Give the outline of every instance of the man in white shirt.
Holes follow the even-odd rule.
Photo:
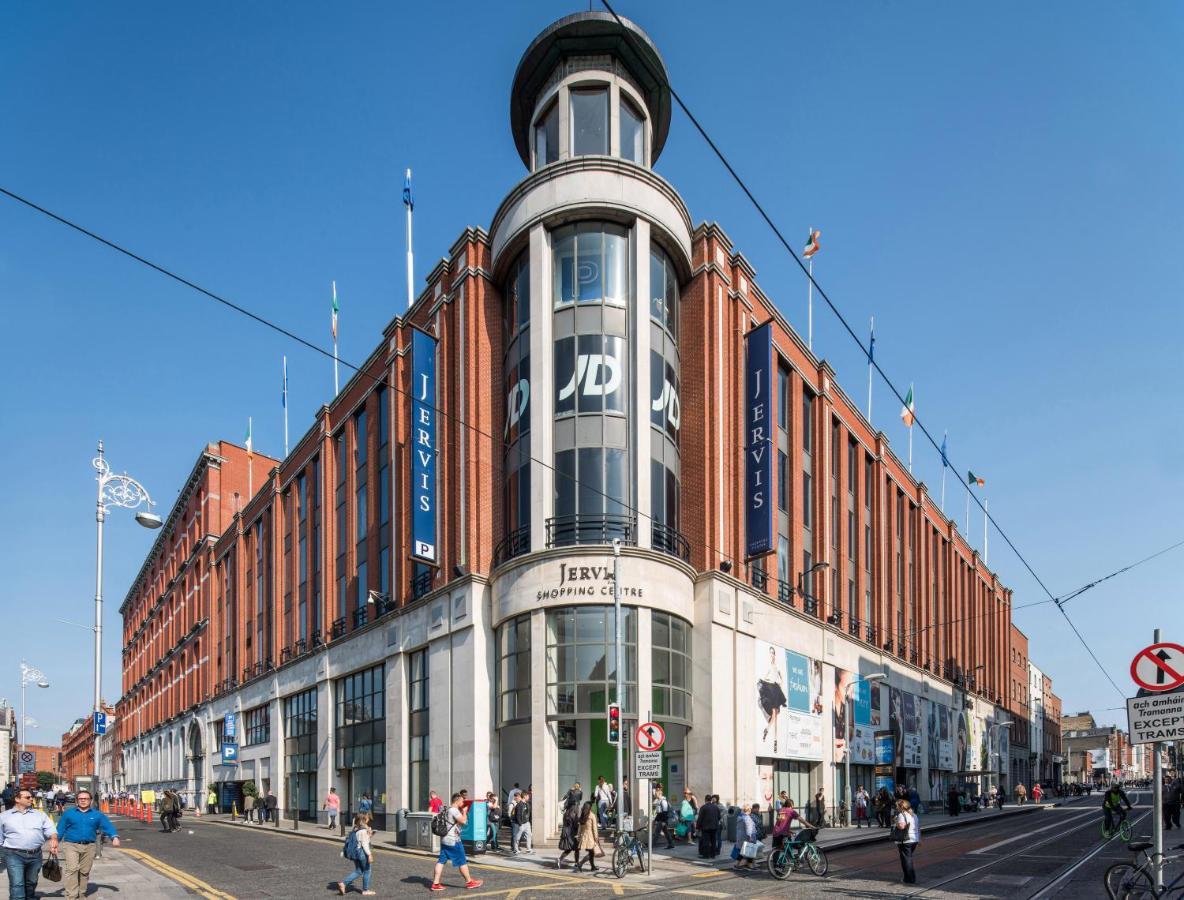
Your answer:
[[[44,812],[32,808],[34,800],[32,791],[23,788],[16,791],[14,808],[0,814],[0,851],[3,855],[8,878],[10,897],[34,897],[42,865],[42,846],[48,842],[51,854],[56,854],[58,850],[58,837],[52,823]]]
[[[600,775],[594,793],[594,799],[597,806],[599,827],[603,828],[607,827],[607,810],[615,804],[615,798],[612,785],[606,782],[605,777]]]

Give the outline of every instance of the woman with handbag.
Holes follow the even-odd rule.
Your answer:
[[[577,860],[575,871],[580,872],[585,861],[589,864],[590,871],[594,872],[598,871],[595,861],[595,857],[604,853],[600,850],[597,826],[597,816],[593,811],[592,802],[584,802],[580,815],[577,844]],[[579,856],[583,851],[587,851],[587,860],[581,860]]]
[[[903,799],[896,801],[896,813],[892,836],[898,847],[904,884],[916,884],[916,877],[913,862],[913,854],[919,842],[919,821],[908,800]]]
[[[561,852],[557,860],[557,868],[562,868],[564,860],[569,854],[573,854],[575,863],[579,863],[579,853],[578,844],[581,821],[579,807],[573,804],[565,809],[561,825],[561,831],[559,839],[559,848]]]
[[[759,852],[759,833],[755,816],[759,817],[760,808],[758,804],[754,804],[751,811],[742,808],[736,822],[736,842],[732,852],[732,857],[736,862],[734,868],[738,870],[742,869],[751,868]]]

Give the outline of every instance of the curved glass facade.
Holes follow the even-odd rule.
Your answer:
[[[687,559],[689,550],[679,531],[681,466],[680,447],[681,401],[680,359],[678,350],[679,294],[677,275],[668,255],[656,245],[650,248],[650,419],[651,469],[650,492],[653,548]]]
[[[653,611],[651,621],[652,696],[653,715],[664,720],[678,720],[689,723],[692,717],[691,695],[693,691],[691,642],[692,626],[680,618],[664,613]]]
[[[531,717],[531,707],[530,614],[524,614],[502,624],[497,630],[497,667],[498,725],[529,721]]]
[[[504,327],[507,343],[503,369],[506,404],[504,432],[504,485],[503,510],[505,539],[499,553],[499,559],[510,558],[529,549],[531,481],[529,436],[531,388],[529,341],[530,307],[529,252],[523,252],[511,266],[504,285]]]
[[[547,652],[547,718],[574,718],[605,715],[608,703],[616,701],[615,611],[613,606],[581,606],[546,610]],[[635,716],[637,707],[637,612],[635,608],[622,606],[623,628],[625,697],[622,705],[626,716]]]

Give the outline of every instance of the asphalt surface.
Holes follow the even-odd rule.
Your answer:
[[[996,821],[987,821],[924,835],[915,856],[918,884],[902,885],[897,851],[890,841],[830,852],[830,871],[825,879],[799,873],[777,883],[761,868],[751,873],[687,867],[650,881],[635,875],[620,881],[602,871],[598,876],[574,875],[570,869],[515,868],[491,853],[473,859],[473,875],[485,882],[479,889],[465,891],[459,873],[446,868],[444,880],[450,894],[515,898],[643,896],[658,894],[715,898],[918,897],[933,898],[971,897],[1040,900],[1107,897],[1101,878],[1109,864],[1132,857],[1120,842],[1102,840],[1100,798],[1096,796],[1059,807]],[[163,834],[157,825],[123,820],[117,822],[126,845],[152,856],[236,898],[313,898],[334,896],[336,882],[352,868],[339,855],[339,844],[309,836],[322,831],[305,825],[300,832],[261,826],[231,826],[187,819],[181,833]],[[380,849],[376,852],[372,888],[385,897],[428,893],[434,859],[410,852]],[[1151,819],[1147,806],[1137,807],[1132,815],[1137,839],[1150,839]],[[1184,841],[1184,833],[1169,832],[1165,842],[1170,847]]]

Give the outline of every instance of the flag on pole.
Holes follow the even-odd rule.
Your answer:
[[[911,384],[901,411],[901,417],[905,425],[910,428],[914,425],[915,419],[915,408],[913,387]]]
[[[287,381],[286,358],[286,354],[283,355],[282,376],[282,396],[281,398],[282,406],[286,411],[287,407]]]
[[[403,203],[407,206],[408,209],[413,211],[414,206],[411,183],[411,176],[410,169],[406,170],[405,179],[402,196]]]
[[[947,447],[948,433],[943,434],[943,441],[940,449],[943,467],[948,467],[949,463],[947,453]]]
[[[249,454],[253,452],[252,430],[252,421],[249,416],[248,423],[248,427],[245,436],[245,446],[248,453]]]
[[[977,486],[981,487],[985,486],[985,479],[976,475],[971,471],[968,470],[967,477],[967,481],[968,485],[973,486],[977,485]]]
[[[871,325],[868,354],[868,359],[869,367],[874,364],[874,348],[875,344],[874,325],[874,316],[871,320]]]
[[[332,283],[331,321],[331,330],[334,341],[336,341],[338,336],[338,319],[339,307],[336,293],[335,280]]]
[[[820,248],[820,231],[811,228],[808,232],[808,240],[802,252],[804,259],[810,259],[817,253]]]

